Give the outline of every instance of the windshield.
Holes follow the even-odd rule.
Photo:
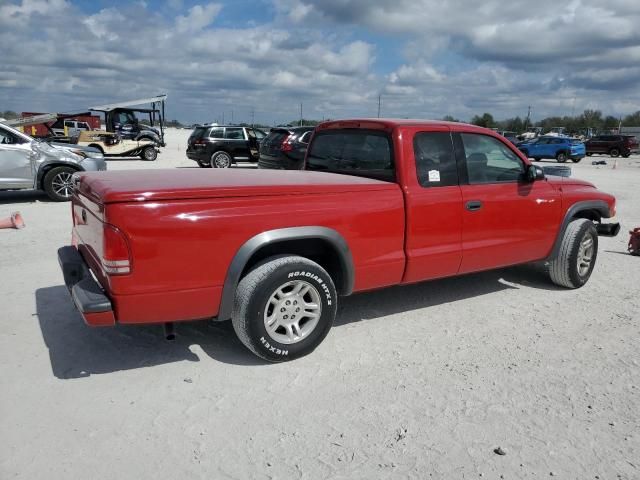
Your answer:
[[[352,175],[388,181],[395,181],[395,171],[392,152],[392,144],[390,138],[383,132],[355,129],[351,130],[330,130],[317,133],[311,145],[305,169]]]

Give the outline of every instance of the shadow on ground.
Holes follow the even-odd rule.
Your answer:
[[[66,287],[56,286],[39,289],[35,293],[38,319],[44,340],[48,349],[53,373],[57,378],[67,379],[152,366],[181,361],[200,361],[199,357],[189,349],[193,345],[199,345],[206,354],[217,361],[239,365],[262,365],[266,364],[246,349],[236,337],[230,322],[188,322],[176,324],[176,341],[165,341],[163,329],[158,325],[140,325],[94,328],[86,326],[73,305]],[[518,289],[522,284],[532,288],[555,289],[542,271],[527,266],[500,270],[365,293],[343,298],[334,327],[378,317],[427,308],[464,299],[487,295],[507,289]]]
[[[0,191],[0,204],[22,203],[29,202],[52,202],[46,194],[45,192],[37,190],[23,190],[21,191]]]

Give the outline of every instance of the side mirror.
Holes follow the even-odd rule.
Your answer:
[[[527,169],[527,179],[529,182],[533,182],[537,180],[541,180],[545,178],[545,176],[544,172],[542,168],[534,165],[529,165]]]

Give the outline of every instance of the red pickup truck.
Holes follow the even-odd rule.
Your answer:
[[[309,353],[324,339],[333,323],[339,296],[400,284],[406,284],[530,262],[548,261],[551,281],[566,288],[578,288],[587,282],[595,265],[599,235],[616,235],[620,225],[600,222],[615,215],[615,198],[584,181],[561,177],[547,177],[505,139],[489,130],[465,124],[416,120],[363,119],[326,122],[316,128],[307,153],[306,171],[230,170],[203,171],[197,170],[116,171],[79,174],[72,200],[74,245],[61,248],[58,254],[65,281],[86,323],[95,326],[144,323],[166,323],[199,319],[232,320],[237,335],[252,352],[269,361],[286,361]]]

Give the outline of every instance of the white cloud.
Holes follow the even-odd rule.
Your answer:
[[[222,5],[215,3],[211,3],[204,6],[196,5],[191,8],[186,16],[178,16],[176,19],[176,30],[180,33],[185,33],[190,31],[194,33],[210,25],[218,14],[222,8]]]

